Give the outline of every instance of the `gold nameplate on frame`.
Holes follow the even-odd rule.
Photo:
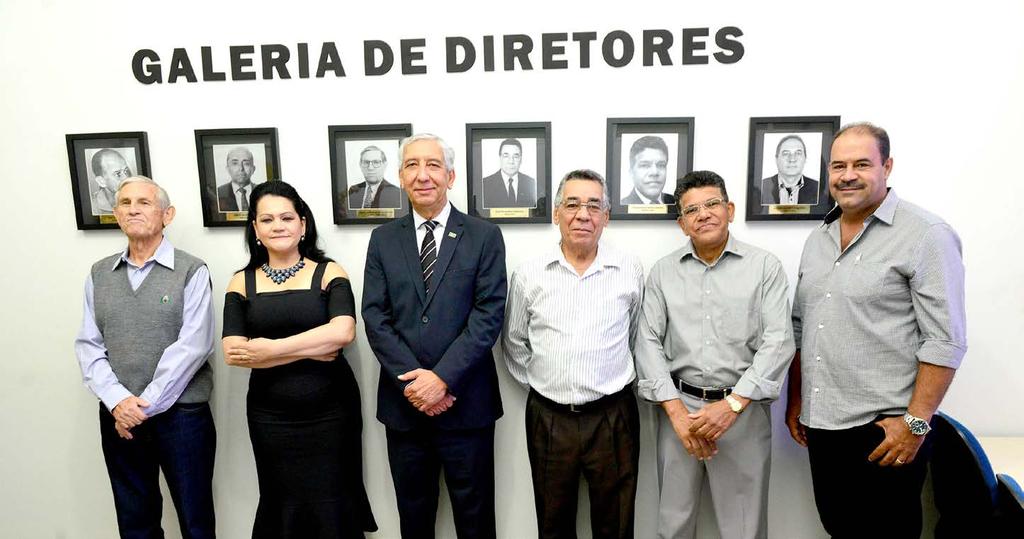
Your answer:
[[[532,208],[493,208],[489,210],[489,218],[530,218],[530,213]]]
[[[118,224],[115,216],[111,214],[103,214],[98,216],[100,224]]]
[[[668,205],[664,204],[629,204],[627,212],[629,214],[668,214]]]
[[[809,214],[811,210],[811,205],[783,205],[779,204],[777,205],[768,205],[768,215],[781,215],[804,214]]]
[[[230,221],[246,221],[248,218],[248,212],[224,212],[225,220]]]
[[[382,209],[360,209],[354,210],[355,216],[357,218],[395,218],[395,208],[384,208]]]

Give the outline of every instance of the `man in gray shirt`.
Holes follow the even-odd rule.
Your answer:
[[[771,444],[770,403],[779,396],[782,381],[794,351],[785,272],[776,256],[738,240],[728,230],[735,211],[722,178],[712,171],[688,172],[678,183],[674,194],[681,213],[677,223],[691,241],[655,264],[647,281],[636,349],[639,396],[660,404],[665,413],[658,415],[658,465],[660,489],[658,538],[694,538],[701,489],[705,479],[709,482],[717,520],[723,539],[767,537],[767,502]]]
[[[921,492],[927,459],[922,457],[931,418],[941,402],[966,351],[963,268],[960,241],[953,229],[938,217],[899,198],[886,184],[893,165],[887,132],[874,125],[863,123],[843,127],[833,141],[829,166],[829,189],[838,206],[826,215],[824,223],[811,233],[803,250],[793,316],[794,335],[801,346],[791,368],[786,422],[795,441],[808,447],[816,503],[824,528],[834,537],[919,537],[921,529]]]

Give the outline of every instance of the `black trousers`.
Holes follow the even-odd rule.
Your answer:
[[[904,465],[883,467],[867,460],[868,455],[885,439],[884,430],[873,422],[864,425],[837,431],[807,428],[806,431],[815,502],[824,528],[833,538],[916,539],[921,535],[922,521],[921,495],[931,443],[927,438],[912,463]]]
[[[459,430],[421,429],[410,431],[386,429],[389,461],[399,510],[401,535],[405,539],[433,539],[438,501],[440,472],[443,471],[452,507],[458,539],[492,539],[496,536],[494,498],[494,426],[484,428]]]
[[[570,411],[531,390],[527,401],[525,419],[527,445],[532,474],[540,539],[575,538],[579,481],[581,473],[587,481],[591,508],[591,525],[594,539],[621,539],[633,537],[634,511],[638,472],[639,448],[639,421],[637,405],[630,386],[579,412]]]
[[[124,440],[116,433],[113,417],[103,404],[99,404],[99,419],[103,453],[112,487],[120,536],[126,539],[154,539],[165,537],[161,528],[162,498],[159,485],[159,471],[163,471],[177,514],[182,537],[189,539],[215,538],[215,523],[212,484],[216,439],[214,423],[209,405],[205,403],[177,404],[132,429],[133,440]]]

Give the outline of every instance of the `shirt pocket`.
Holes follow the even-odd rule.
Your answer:
[[[734,308],[729,310],[724,311],[720,319],[719,336],[724,343],[733,344],[745,344],[754,339],[757,335],[756,329],[759,327],[759,311],[741,308]]]
[[[859,261],[853,265],[846,282],[845,293],[850,300],[857,303],[866,303],[878,299],[881,295],[888,269],[887,265],[876,263]]]

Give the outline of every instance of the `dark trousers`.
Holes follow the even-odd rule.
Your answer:
[[[543,539],[575,538],[579,481],[581,473],[587,482],[591,509],[592,534],[595,539],[632,538],[639,457],[639,422],[637,404],[631,388],[627,387],[618,393],[604,398],[599,403],[587,405],[582,413],[571,411],[531,390],[526,405],[526,439],[533,480],[539,537]]]
[[[101,403],[99,413],[102,447],[112,488],[121,538],[144,539],[165,537],[161,528],[162,498],[159,485],[159,470],[163,471],[177,514],[182,537],[195,539],[216,537],[212,485],[216,437],[212,415],[208,403],[177,404],[132,429],[133,440],[121,439],[115,430],[113,417]]]
[[[872,422],[855,428],[835,431],[807,428],[807,441],[815,502],[824,528],[834,538],[916,539],[921,535],[922,521],[921,493],[925,475],[930,444],[927,439],[913,461],[907,465],[883,467],[867,460],[868,455],[885,439],[884,430]]]
[[[459,430],[419,429],[404,432],[386,428],[389,461],[399,510],[401,535],[405,539],[432,539],[434,534],[440,474],[443,470],[452,507],[457,535],[460,539],[492,539],[496,536],[494,498],[494,426],[484,428]]]

